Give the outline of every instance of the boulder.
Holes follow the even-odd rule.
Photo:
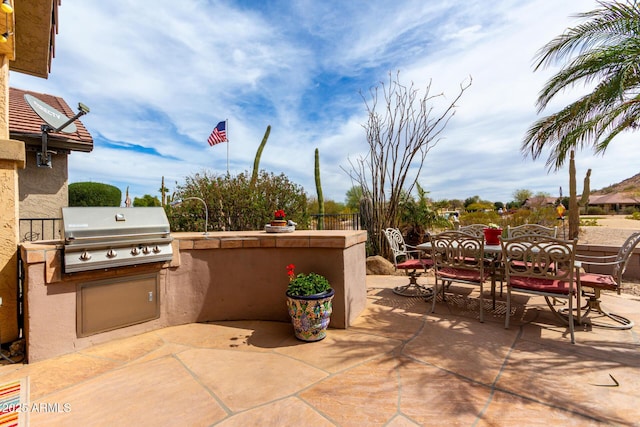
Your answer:
[[[395,275],[396,273],[395,268],[393,263],[381,256],[371,256],[366,259],[366,275]]]

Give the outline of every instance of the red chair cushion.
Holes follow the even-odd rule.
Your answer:
[[[433,261],[430,259],[409,259],[397,264],[396,268],[399,269],[411,270],[418,269],[424,269],[433,266]]]
[[[609,290],[618,290],[618,285],[612,276],[610,275],[591,273],[580,273],[580,277],[581,285],[584,286],[602,289]]]
[[[527,290],[565,295],[569,295],[569,283],[565,281],[515,276],[511,276],[509,285],[513,288]]]
[[[484,277],[481,277],[479,271],[465,269],[461,269],[448,267],[438,269],[438,274],[442,280],[443,279],[461,280],[478,283],[483,282],[489,278],[490,274],[487,272],[484,273]]]

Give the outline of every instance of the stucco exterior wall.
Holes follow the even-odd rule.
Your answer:
[[[35,151],[26,151],[26,168],[18,171],[19,187],[19,209],[21,218],[61,218],[61,208],[68,206],[68,154],[62,154],[52,155],[52,168],[37,167]]]
[[[17,273],[18,217],[18,170],[25,167],[25,152],[24,143],[8,139],[9,135],[8,122],[8,102],[9,78],[8,58],[0,54],[0,202],[0,219],[3,223],[0,227],[0,296],[2,300],[0,304],[0,342],[5,343],[17,339],[19,335],[17,309]]]

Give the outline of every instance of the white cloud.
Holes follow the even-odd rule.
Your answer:
[[[537,50],[575,21],[569,15],[592,9],[596,1],[498,0],[490,5],[481,0],[426,2],[419,0],[375,1],[290,1],[258,2],[184,0],[177,9],[167,0],[157,0],[152,7],[143,2],[93,2],[65,0],[60,8],[60,23],[52,72],[48,80],[11,73],[11,86],[62,96],[71,106],[80,101],[91,107],[91,113],[82,119],[97,140],[93,154],[74,153],[70,158],[70,181],[93,180],[130,188],[131,197],[157,193],[162,175],[168,188],[203,169],[225,174],[227,166],[227,146],[208,147],[205,140],[218,120],[229,119],[229,165],[231,174],[250,169],[267,124],[273,128],[261,160],[262,169],[286,174],[314,196],[313,160],[315,147],[319,148],[324,196],[341,202],[352,184],[343,168],[367,150],[363,128],[367,115],[360,95],[398,69],[403,79],[423,88],[431,79],[433,93],[444,92],[446,101],[453,99],[461,83],[471,75],[474,82],[460,102],[442,140],[429,154],[419,181],[433,198],[465,198],[478,194],[484,199],[508,201],[517,188],[554,193],[560,185],[568,189],[566,170],[548,174],[543,160],[523,159],[519,146],[527,128],[536,119],[535,100],[542,85],[554,70],[533,73],[532,62]],[[589,151],[578,155],[578,176],[592,166],[592,188],[603,187],[638,173],[626,134],[602,157],[593,157]]]

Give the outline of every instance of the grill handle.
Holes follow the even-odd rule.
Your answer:
[[[129,238],[152,237],[158,237],[165,238],[170,236],[170,232],[165,232],[159,233],[156,232],[152,233],[145,233],[125,234],[111,235],[107,236],[103,236],[95,235],[97,236],[79,237],[69,237],[65,240],[72,241],[105,241],[122,238]]]

